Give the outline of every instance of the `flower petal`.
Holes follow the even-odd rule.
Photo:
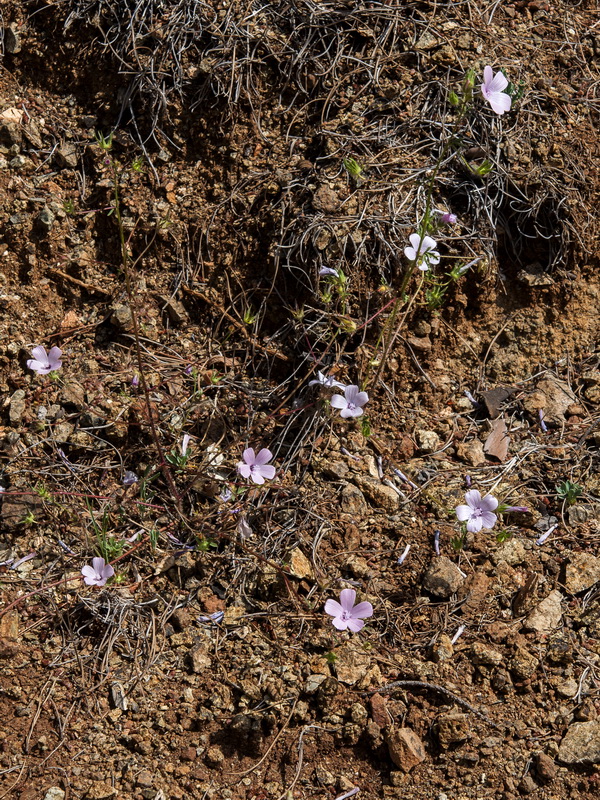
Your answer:
[[[468,531],[472,533],[476,533],[480,531],[483,525],[482,517],[472,517],[467,523],[466,527]]]
[[[113,567],[109,564],[108,564],[103,568],[102,573],[102,577],[106,580],[114,576],[115,572]]]
[[[489,511],[484,511],[479,519],[480,519],[483,528],[491,530],[495,525],[497,521],[497,516],[493,513]]]
[[[351,613],[353,619],[365,618],[373,616],[373,608],[371,603],[367,601],[364,601],[354,606]]]
[[[479,509],[481,506],[481,495],[479,491],[475,489],[471,489],[465,493],[465,499],[468,506],[472,509]]]
[[[345,392],[345,398],[348,403],[356,404],[356,398],[359,393],[359,389],[357,385],[351,384],[346,387]]]
[[[345,620],[338,617],[332,618],[332,623],[336,629],[341,630],[346,630],[349,626],[351,620]]]
[[[92,566],[86,565],[82,568],[81,573],[84,577],[85,583],[91,585],[96,581],[98,576]]]
[[[484,84],[487,90],[487,88],[492,81],[493,79],[493,70],[491,66],[486,66],[484,69]]]
[[[350,619],[346,621],[346,627],[354,632],[358,632],[363,628],[365,623],[360,619]]]
[[[255,458],[255,452],[253,448],[248,448],[243,451],[242,457],[244,462],[250,466],[256,463]]]
[[[328,599],[325,604],[324,609],[326,613],[332,616],[341,616],[343,612],[343,608],[338,601],[332,599]]]
[[[404,253],[408,260],[412,261],[416,260],[417,256],[416,250],[412,247],[406,247],[405,246]]]
[[[492,81],[487,85],[488,92],[492,94],[502,92],[508,85],[508,80],[502,71],[498,71],[494,76]]]
[[[46,350],[43,346],[39,345],[32,349],[31,354],[36,361],[40,362],[44,366],[48,366],[48,356]]]
[[[330,401],[330,405],[334,408],[339,409],[346,409],[348,404],[346,399],[342,395],[336,394],[331,397]]]
[[[354,401],[355,405],[362,407],[368,402],[369,398],[367,392],[362,391],[358,393]]]
[[[494,511],[498,506],[498,501],[495,497],[490,494],[488,494],[482,498],[479,504],[480,509],[483,511]]]
[[[455,510],[456,515],[458,520],[462,522],[469,520],[472,514],[473,509],[469,506],[460,504]]]
[[[419,247],[421,242],[421,237],[419,233],[414,233],[409,236],[409,240],[411,245],[414,250],[415,254],[419,251]]]
[[[253,482],[260,485],[264,484],[265,480],[261,473],[260,469],[250,469],[250,476]]]
[[[243,478],[248,479],[251,473],[251,467],[247,464],[243,462],[238,462],[237,467],[238,472]]]
[[[437,247],[437,242],[430,236],[426,235],[423,239],[421,247],[421,252],[423,253],[429,250],[435,250]]]
[[[272,452],[266,448],[262,448],[259,452],[255,457],[254,462],[255,465],[263,465],[268,463],[273,457]]]
[[[340,603],[343,610],[349,613],[351,612],[355,602],[356,596],[356,591],[353,589],[343,589],[340,593]]]
[[[92,560],[92,565],[97,574],[101,575],[106,563],[104,558],[100,557],[94,557]]]
[[[275,476],[276,472],[276,468],[271,465],[261,465],[260,468],[260,472],[263,477],[268,480],[272,480]]]

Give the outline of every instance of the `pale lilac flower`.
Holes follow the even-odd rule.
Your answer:
[[[135,389],[139,388],[140,379],[139,381],[139,376],[136,372],[136,374],[134,374],[131,380],[131,386]]]
[[[323,266],[319,271],[319,275],[322,276],[332,276],[339,277],[339,273],[336,269],[325,266]]]
[[[335,800],[347,800],[355,795],[360,792],[360,788],[359,787],[355,787],[350,790],[335,798]]]
[[[465,494],[466,505],[460,505],[455,509],[458,520],[462,522],[466,522],[467,531],[474,533],[479,532],[482,528],[487,529],[492,529],[496,523],[498,517],[493,512],[498,506],[498,500],[489,494],[482,498],[480,493],[477,489],[472,489]]]
[[[558,526],[558,524],[550,526],[546,532],[541,534],[536,541],[536,545],[541,546],[545,542]]]
[[[115,573],[113,567],[105,562],[104,558],[100,557],[95,557],[92,561],[92,566],[86,565],[82,568],[81,573],[84,577],[84,581],[87,585],[91,585],[101,586],[105,585],[109,578],[113,577]]]
[[[123,485],[127,486],[131,486],[139,481],[139,479],[135,472],[127,470],[124,475],[122,481]]]
[[[45,347],[40,345],[33,348],[31,352],[32,359],[27,360],[27,367],[41,375],[45,375],[61,368],[62,364],[61,360],[62,350],[56,346],[51,348],[47,354]]]
[[[448,225],[452,225],[456,224],[457,220],[457,216],[452,213],[447,211],[437,210],[438,219],[439,223]]]
[[[538,416],[539,414],[540,429],[541,427],[542,432],[548,432],[548,428],[544,421],[544,413],[542,409],[539,409]]]
[[[181,444],[181,453],[182,457],[186,457],[187,451],[191,437],[189,434],[184,434]]]
[[[354,385],[345,386],[344,396],[337,394],[333,395],[330,401],[331,406],[336,409],[341,409],[341,418],[354,418],[363,415],[363,406],[368,402],[369,398],[367,393],[359,390],[358,386]]]
[[[334,387],[336,388],[345,389],[346,385],[338,381],[331,376],[328,376],[320,371],[317,371],[317,378],[312,380],[308,383],[309,386],[318,385],[328,388]]]
[[[343,589],[340,594],[340,602],[330,599],[327,600],[325,606],[325,612],[333,617],[333,625],[339,630],[344,630],[349,629],[355,633],[362,629],[364,625],[363,618],[371,617],[373,614],[373,609],[371,603],[365,601],[355,605],[356,593],[355,589]]]
[[[513,512],[522,513],[529,513],[529,507],[519,506],[508,506],[501,509],[502,513],[509,513]]]
[[[411,261],[416,261],[419,269],[426,272],[430,266],[434,266],[440,262],[440,255],[437,251],[437,242],[431,237],[427,235],[423,237],[418,233],[414,233],[409,236],[410,246],[406,247],[404,251],[406,257]]]
[[[441,531],[439,530],[435,530],[434,533],[434,548],[436,555],[440,556],[440,541]]]
[[[508,81],[504,74],[500,71],[494,75],[491,65],[484,68],[484,81],[481,85],[481,91],[483,96],[496,114],[500,115],[510,110],[512,101],[511,97],[502,91],[508,86]]]
[[[265,479],[270,480],[274,478],[276,471],[274,466],[267,464],[273,457],[271,451],[265,448],[261,449],[257,455],[253,448],[248,448],[242,453],[243,461],[237,463],[237,471],[246,479],[251,478],[254,483],[259,484],[263,484]]]

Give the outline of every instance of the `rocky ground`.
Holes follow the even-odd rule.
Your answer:
[[[236,800],[376,798],[581,800],[597,796],[600,779],[600,476],[599,227],[597,222],[600,22],[594,3],[528,2],[477,4],[298,2],[199,5],[187,0],[106,2],[63,0],[49,5],[2,2],[3,66],[0,76],[0,486],[0,796],[22,800],[230,798]],[[440,244],[444,269],[481,259],[457,281],[403,285],[405,247],[426,204],[427,180],[454,119],[447,97],[471,66],[480,74],[487,64],[504,68],[521,95],[503,118],[486,109],[470,116],[436,178],[433,201],[459,218]],[[454,511],[471,488],[528,511],[500,512],[493,530],[463,532]],[[375,612],[358,633],[336,630],[323,606],[349,587]],[[336,389],[308,385],[321,372],[369,391],[364,417],[343,420],[328,402]],[[243,480],[236,469],[245,447],[270,448],[277,475],[262,486]],[[27,369],[33,346],[62,349],[62,367],[48,376]],[[80,569],[102,554],[116,575],[102,587],[85,585]],[[324,265],[345,275],[342,285],[319,275]]]

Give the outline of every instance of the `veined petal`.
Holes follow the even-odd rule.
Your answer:
[[[409,240],[411,245],[416,254],[419,249],[419,246],[421,242],[421,237],[418,233],[414,233],[409,236]]]
[[[268,480],[272,480],[275,476],[276,472],[276,468],[271,465],[260,465],[260,471],[263,477]]]
[[[496,515],[490,511],[484,511],[479,519],[480,519],[483,528],[489,529],[491,530],[495,526],[497,519]]]
[[[472,509],[476,509],[480,508],[481,504],[481,495],[479,491],[475,489],[471,489],[465,493],[465,499],[468,506]]]
[[[259,452],[255,457],[254,464],[259,465],[263,465],[268,463],[273,457],[272,452],[266,448],[262,448]]]
[[[345,624],[347,628],[354,632],[358,632],[363,628],[365,623],[360,619],[356,619],[352,618],[347,620]]]
[[[488,92],[493,93],[497,93],[502,92],[508,85],[508,81],[505,75],[500,71],[498,71],[493,78],[493,79],[487,86]]]
[[[347,386],[345,390],[345,398],[348,404],[349,403],[355,404],[358,393],[359,395],[359,390],[357,385],[352,384]]]
[[[356,591],[353,589],[343,589],[340,594],[340,603],[343,610],[349,613],[351,612],[355,602],[356,596]]]
[[[354,607],[351,613],[353,618],[365,618],[373,616],[373,608],[371,603],[367,601],[363,601],[355,606]]]
[[[339,616],[343,613],[343,609],[339,602],[332,599],[328,599],[325,604],[324,610],[328,614],[334,616]]]
[[[105,566],[105,559],[101,557],[94,557],[92,560],[92,565],[94,569],[98,575],[102,575],[102,572]]]
[[[487,99],[494,112],[500,115],[510,110],[512,102],[511,97],[507,94],[499,92],[488,95]]]
[[[242,457],[244,462],[249,465],[253,465],[255,462],[255,452],[253,448],[248,448],[243,451]]]
[[[404,252],[405,256],[410,260],[413,261],[417,258],[417,254],[416,250],[412,247],[405,247]]]
[[[33,348],[31,352],[33,358],[39,362],[44,367],[48,366],[48,356],[46,350],[43,346],[40,345]]]
[[[333,617],[332,623],[336,629],[341,630],[347,630],[350,621],[342,619],[339,617]]]
[[[369,398],[367,392],[361,391],[356,396],[355,401],[354,399],[355,404],[362,407],[363,406],[368,402]]]
[[[238,462],[237,469],[240,475],[244,478],[249,479],[251,471],[251,467],[247,464],[243,462]]]
[[[336,394],[331,397],[330,401],[330,405],[334,408],[339,409],[346,409],[348,404],[346,399],[342,395]]]
[[[431,237],[426,235],[423,239],[421,247],[421,252],[425,252],[431,250],[435,250],[437,247],[437,242]]]
[[[488,494],[482,498],[479,503],[479,507],[484,511],[494,511],[498,506],[498,501],[495,497],[490,494]]]
[[[493,78],[493,70],[491,66],[486,66],[484,69],[484,85],[487,87],[492,82]]]
[[[459,505],[455,510],[456,515],[458,520],[462,522],[467,521],[471,516],[473,510],[470,506],[466,505]]]
[[[467,523],[466,527],[468,532],[476,533],[480,531],[483,525],[482,517],[472,517]]]
[[[260,484],[261,486],[265,482],[264,478],[259,470],[255,469],[250,469],[250,476],[252,480],[255,484]]]

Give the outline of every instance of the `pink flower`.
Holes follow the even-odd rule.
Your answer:
[[[56,346],[51,348],[47,354],[45,347],[40,345],[33,348],[31,352],[32,359],[27,360],[27,367],[41,375],[45,375],[61,368],[62,364],[61,360],[62,350]]]
[[[499,71],[494,75],[491,65],[484,68],[484,82],[481,86],[481,90],[484,98],[488,101],[492,109],[496,114],[500,115],[510,110],[512,101],[511,97],[502,91],[508,86],[508,81],[504,74]]]
[[[363,414],[363,406],[368,402],[369,398],[367,393],[359,390],[358,386],[354,385],[345,386],[344,395],[336,394],[332,396],[330,403],[333,408],[340,409],[342,418],[358,417]]]
[[[344,630],[349,629],[354,632],[361,630],[364,626],[363,618],[371,617],[373,614],[373,608],[371,603],[365,601],[355,605],[356,593],[355,589],[343,589],[340,594],[340,603],[332,599],[328,599],[325,604],[325,612],[333,617],[332,624],[339,630]]]
[[[246,479],[251,478],[254,483],[259,484],[263,484],[266,480],[274,479],[276,471],[274,466],[267,464],[273,457],[271,451],[265,448],[261,449],[257,455],[253,448],[247,448],[243,453],[243,461],[237,463],[237,471]]]
[[[104,558],[100,557],[95,557],[92,561],[92,566],[86,565],[82,568],[81,573],[84,578],[84,582],[89,585],[103,586],[115,574],[113,567],[105,562]]]
[[[498,506],[498,500],[489,494],[482,498],[478,490],[472,489],[465,494],[466,505],[460,505],[455,509],[458,520],[462,522],[466,522],[467,531],[475,533],[483,529],[492,529],[496,523],[497,519],[496,514],[492,513]]]
[[[426,272],[430,266],[434,266],[440,262],[440,255],[437,251],[437,243],[432,237],[428,236],[421,237],[418,233],[410,234],[409,240],[411,246],[405,248],[404,253],[407,258],[412,261],[416,261],[419,269]]]

